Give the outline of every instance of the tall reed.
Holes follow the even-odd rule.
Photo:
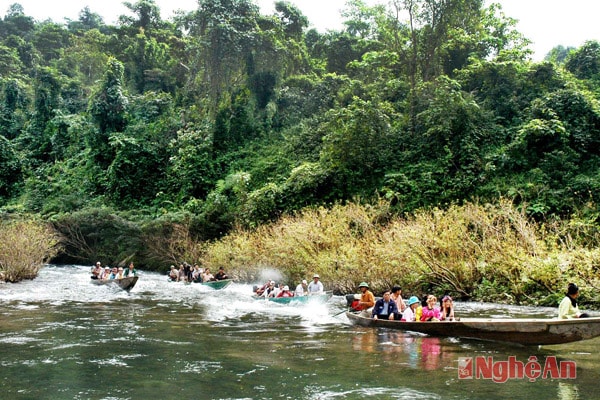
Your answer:
[[[56,233],[47,224],[31,220],[22,220],[18,221],[8,221],[0,223],[0,281],[13,282],[17,282],[26,279],[32,279],[36,277],[41,267],[49,260],[57,254],[59,239]]]

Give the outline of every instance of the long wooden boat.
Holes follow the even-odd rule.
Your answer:
[[[296,303],[300,304],[313,303],[323,303],[328,301],[332,296],[331,292],[319,295],[296,296],[288,297],[272,297],[254,296],[253,298],[256,300],[260,300],[272,302],[280,304],[291,304]]]
[[[139,276],[132,276],[130,277],[126,277],[119,279],[111,279],[107,280],[97,279],[91,279],[91,282],[97,285],[116,285],[124,290],[129,291],[134,287],[138,280]]]
[[[225,288],[230,285],[233,281],[230,279],[224,279],[226,280],[221,280],[202,282],[197,282],[202,285],[207,286],[215,290],[220,290]]]
[[[458,321],[420,322],[410,322],[383,320],[377,320],[352,312],[346,312],[347,318],[354,324],[369,327],[379,327],[407,331],[417,332],[435,336],[444,336],[506,342],[524,345],[547,345],[567,343],[594,338],[600,335],[600,317],[569,319],[502,319],[480,318],[462,318]]]

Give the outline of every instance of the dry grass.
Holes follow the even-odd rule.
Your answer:
[[[326,288],[342,293],[354,292],[359,281],[368,281],[377,294],[395,284],[402,286],[405,294],[441,293],[446,291],[458,297],[494,301],[555,304],[556,297],[561,296],[568,280],[590,288],[598,287],[597,272],[600,261],[600,251],[587,250],[570,242],[569,246],[560,245],[565,226],[541,226],[531,221],[507,200],[494,205],[468,204],[418,212],[408,217],[390,217],[385,203],[372,206],[352,204],[306,210],[295,216],[287,216],[272,224],[251,231],[239,229],[219,241],[205,245],[202,262],[212,267],[223,265],[241,280],[255,282],[263,269],[275,269],[281,272],[290,285],[315,273],[320,273]]]
[[[15,221],[2,223],[0,230],[0,280],[8,282],[16,282],[26,279],[32,279],[36,277],[41,267],[50,259],[57,254],[59,239],[55,232],[46,224],[34,221]]]

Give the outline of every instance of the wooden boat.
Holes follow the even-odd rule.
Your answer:
[[[332,297],[332,293],[327,293],[320,295],[300,296],[286,297],[272,297],[254,296],[253,298],[256,300],[260,300],[272,302],[280,304],[291,304],[295,303],[299,304],[314,303],[323,303],[328,301]]]
[[[196,282],[202,285],[207,286],[215,290],[220,290],[225,288],[234,282],[230,279],[226,279],[224,280],[220,280],[204,282]]]
[[[600,335],[600,317],[572,319],[509,319],[473,318],[462,318],[458,321],[420,322],[409,322],[382,320],[377,320],[352,312],[346,312],[347,318],[354,324],[369,327],[379,327],[407,331],[417,332],[435,336],[444,336],[496,341],[515,343],[523,345],[547,345],[567,343],[594,338]]]
[[[107,280],[95,279],[91,279],[91,282],[97,285],[116,285],[124,290],[129,291],[134,287],[138,280],[139,276],[132,276],[130,277],[126,277],[119,279],[111,279]]]

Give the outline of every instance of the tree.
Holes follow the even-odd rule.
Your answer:
[[[577,77],[581,79],[591,79],[600,77],[600,42],[596,41],[588,41],[577,50],[571,52],[567,57],[565,64],[565,68]]]
[[[103,79],[90,98],[88,110],[98,128],[98,132],[88,137],[88,144],[92,151],[94,157],[104,169],[109,165],[114,156],[114,152],[109,145],[109,137],[112,132],[122,132],[126,125],[126,114],[128,103],[128,99],[123,90],[123,75],[124,69],[123,64],[114,58],[109,58]]]

